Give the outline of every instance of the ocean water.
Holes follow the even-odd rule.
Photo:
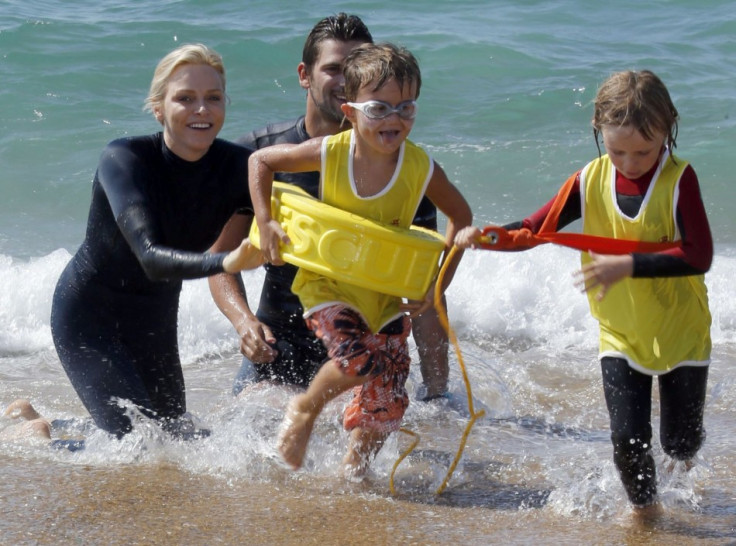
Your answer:
[[[170,443],[144,424],[121,443],[88,430],[88,449],[75,453],[50,451],[45,444],[19,441],[0,443],[0,543],[166,544],[257,543],[474,543],[719,544],[736,542],[734,381],[730,372],[736,353],[736,297],[730,281],[736,274],[736,231],[732,160],[736,134],[733,88],[736,81],[736,12],[731,1],[584,2],[580,0],[355,2],[194,0],[155,2],[5,0],[0,7],[0,403],[29,397],[46,416],[84,423],[86,414],[59,365],[49,330],[50,299],[59,274],[83,238],[94,170],[101,150],[112,138],[158,131],[157,122],[141,110],[154,67],[163,55],[182,43],[204,42],[221,52],[226,63],[230,103],[222,137],[231,139],[266,123],[302,114],[305,97],[295,73],[306,33],[324,15],[344,10],[362,16],[376,39],[402,43],[418,55],[423,75],[419,114],[411,139],[427,148],[471,202],[478,225],[518,220],[545,202],[568,176],[597,154],[590,123],[596,86],[613,70],[652,69],[666,82],[681,116],[677,152],[695,166],[716,244],[716,257],[706,278],[713,317],[713,356],[706,410],[707,440],[692,471],[665,472],[666,461],[655,441],[665,517],[647,527],[633,521],[611,459],[607,418],[596,359],[597,325],[589,316],[586,299],[571,286],[579,254],[553,245],[515,254],[468,252],[448,293],[450,322],[459,337],[476,404],[487,412],[471,431],[463,460],[443,495],[435,495],[467,422],[464,383],[453,354],[450,402],[410,405],[405,424],[421,435],[420,447],[399,466],[396,497],[387,487],[393,464],[409,441],[398,434],[381,453],[368,483],[346,483],[336,471],[344,446],[337,401],[319,422],[304,471],[293,474],[281,468],[272,443],[289,392],[268,388],[236,402],[228,393],[240,361],[232,327],[212,303],[205,280],[185,283],[179,316],[180,342],[190,410],[215,430],[211,438],[195,446]],[[258,302],[262,272],[244,274],[250,301]],[[419,370],[411,372],[410,388],[418,388]],[[0,433],[13,424],[0,419]]]

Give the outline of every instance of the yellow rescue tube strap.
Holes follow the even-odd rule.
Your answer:
[[[386,294],[416,300],[423,299],[437,274],[441,256],[445,248],[444,239],[434,231],[414,226],[408,229],[388,225],[341,210],[312,197],[299,188],[285,183],[274,182],[272,197],[272,217],[278,221],[291,240],[290,244],[281,246],[281,256],[284,261],[337,280]],[[251,242],[260,249],[259,230],[254,220],[250,233]]]

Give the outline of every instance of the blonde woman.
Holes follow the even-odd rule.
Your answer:
[[[177,314],[182,281],[261,264],[260,254],[246,243],[230,253],[211,254],[207,252],[232,214],[251,209],[247,180],[248,149],[216,138],[224,123],[226,106],[225,72],[221,56],[202,44],[181,46],[162,59],[156,68],[145,107],[164,128],[156,134],[115,140],[104,149],[94,178],[86,238],[59,278],[53,300],[51,324],[54,343],[65,371],[96,425],[119,438],[131,430],[130,408],[159,421],[165,430],[182,437],[198,434],[187,417],[184,380],[177,347]]]

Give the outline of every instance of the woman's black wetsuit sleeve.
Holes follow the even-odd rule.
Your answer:
[[[226,253],[218,253],[214,254],[183,251],[156,244],[153,226],[155,222],[147,208],[139,203],[127,207],[117,218],[117,223],[125,238],[142,267],[147,277],[153,281],[176,279],[193,279],[224,272],[223,263]]]
[[[195,279],[223,272],[223,263],[226,253],[214,254],[180,250],[162,244],[158,216],[154,211],[144,185],[157,183],[152,171],[151,162],[147,162],[127,146],[112,143],[103,153],[98,169],[97,176],[110,204],[117,225],[148,278],[153,281],[180,279]]]

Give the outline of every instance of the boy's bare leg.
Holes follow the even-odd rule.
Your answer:
[[[278,447],[284,459],[292,468],[297,469],[301,466],[304,457],[315,420],[327,403],[339,395],[354,387],[365,383],[370,377],[355,377],[346,375],[335,365],[334,361],[329,360],[321,368],[310,384],[306,392],[292,398],[287,408],[285,417],[282,422],[278,440]]]
[[[355,427],[350,434],[350,440],[348,450],[343,460],[344,473],[348,476],[355,477],[364,475],[368,468],[371,461],[383,446],[389,434],[370,429]]]
[[[300,409],[308,403],[302,400],[306,395],[297,395],[288,404],[285,415],[281,424],[278,440],[278,447],[284,460],[295,470],[300,467],[310,438],[314,422],[319,413]]]

